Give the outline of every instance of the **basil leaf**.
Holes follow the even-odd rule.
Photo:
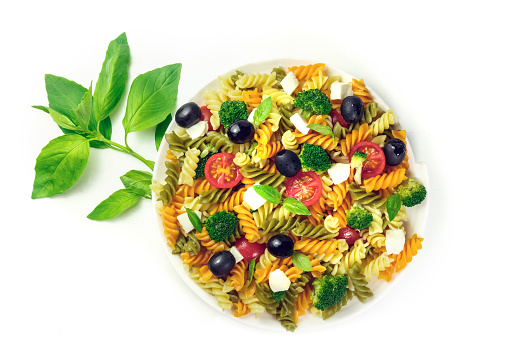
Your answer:
[[[79,130],[80,128],[75,125],[68,117],[56,111],[49,107],[46,107],[47,112],[48,112],[53,120],[59,127],[73,131]]]
[[[66,116],[73,121],[76,120],[76,111],[84,96],[87,91],[87,89],[75,82],[62,77],[55,76],[50,74],[45,74],[45,82],[49,105],[49,107]]]
[[[86,217],[93,220],[103,220],[110,219],[116,216],[122,212],[135,204],[139,200],[139,195],[127,189],[120,189],[112,194],[106,199],[100,203],[95,209]]]
[[[276,189],[271,186],[267,185],[254,185],[253,187],[254,191],[258,194],[264,199],[270,203],[275,204],[280,204],[282,199],[281,195]]]
[[[169,114],[165,120],[157,125],[155,131],[155,138],[156,150],[158,150],[164,136],[168,127],[172,120],[172,114]]]
[[[177,63],[159,68],[140,75],[134,79],[128,95],[126,112],[122,122],[126,134],[155,126],[165,120],[175,106],[177,96],[179,79],[180,79],[181,64]]]
[[[43,148],[36,161],[35,170],[36,173],[33,186],[32,199],[47,197],[64,192],[73,185],[78,180],[86,166],[88,160],[90,147],[89,142],[86,138],[77,134],[67,134],[56,138],[52,140]]]
[[[49,114],[49,112],[48,107],[39,105],[34,105],[30,107],[41,110]]]
[[[289,211],[298,215],[311,215],[311,213],[307,207],[301,202],[300,201],[293,198],[286,198],[283,202],[283,207]]]
[[[400,195],[396,193],[392,193],[388,198],[386,202],[386,208],[388,213],[389,221],[392,221],[397,215],[401,207],[401,200]]]
[[[318,124],[311,124],[306,127],[309,128],[321,134],[330,136],[335,137],[335,136],[332,129],[328,126],[326,126]]]
[[[192,209],[186,208],[186,211],[188,215],[188,217],[193,226],[196,230],[198,232],[202,232],[202,225],[200,219],[197,215]]]
[[[148,172],[144,171],[136,170],[131,170],[124,175],[120,177],[121,180],[125,188],[130,190],[140,196],[147,198],[151,198],[151,191],[150,187],[152,180],[152,174]]]
[[[128,67],[130,59],[128,42],[125,33],[123,33],[109,43],[105,58],[96,86],[94,93],[94,112],[96,121],[101,121],[108,117],[111,112],[119,102],[124,91],[128,74]]]
[[[95,120],[92,116],[92,107],[93,107],[91,86],[90,90],[86,92],[86,93],[77,108],[76,113],[77,120],[79,126],[83,128],[83,130],[95,130]],[[92,119],[92,124],[90,123]]]
[[[253,278],[254,277],[255,265],[256,264],[255,259],[252,259],[249,263],[248,267],[250,275],[250,277],[249,281],[247,285],[248,286],[250,285]]]
[[[270,96],[269,96],[261,102],[259,106],[256,109],[254,113],[253,120],[255,125],[259,125],[262,124],[269,115],[272,107],[272,100]]]
[[[292,261],[294,266],[301,270],[306,272],[310,272],[312,269],[312,265],[310,260],[307,256],[302,253],[298,252],[294,252],[292,256]]]

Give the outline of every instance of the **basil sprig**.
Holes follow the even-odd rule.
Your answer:
[[[396,193],[392,193],[387,199],[386,204],[386,208],[388,213],[389,221],[392,221],[397,215],[400,210],[401,206],[401,199],[400,195]]]
[[[186,208],[186,211],[189,219],[193,226],[196,230],[198,232],[202,232],[202,225],[199,217],[198,216],[192,209]]]
[[[157,149],[171,120],[171,112],[175,107],[180,77],[181,64],[177,63],[161,67],[137,76],[130,87],[125,114],[122,122],[125,130],[125,146],[111,140],[112,125],[110,115],[120,102],[127,84],[130,55],[126,34],[123,33],[109,43],[99,76],[94,90],[92,84],[87,88],[71,80],[49,74],[45,74],[45,84],[48,100],[48,106],[37,105],[33,107],[49,114],[64,134],[50,141],[42,150],[36,160],[32,199],[48,197],[65,192],[77,182],[87,165],[90,148],[109,148],[134,156],[153,171],[154,162],[144,158],[127,145],[127,134],[156,126],[155,137]],[[150,199],[152,193],[150,187],[152,176],[150,172],[132,170],[120,178],[125,188],[119,189],[104,200],[87,216],[91,219],[102,220],[112,218],[136,203],[140,197]]]
[[[280,204],[281,202],[282,197],[280,193],[274,188],[272,186],[266,185],[254,185],[253,188],[257,194],[258,194],[264,199],[269,202],[273,204]]]
[[[272,107],[272,100],[270,96],[269,96],[261,102],[254,112],[253,120],[255,125],[261,125],[269,115]]]
[[[289,211],[298,215],[311,215],[311,213],[307,207],[300,201],[293,198],[286,198],[283,202],[283,207]]]
[[[333,137],[333,141],[335,141],[335,135],[333,132],[332,128],[331,128],[328,126],[326,126],[318,124],[311,124],[306,126],[309,128],[319,133],[324,135],[328,135]]]
[[[249,281],[247,285],[248,286],[250,285],[253,278],[254,277],[255,265],[256,262],[255,259],[252,259],[249,263],[248,267],[250,275],[250,277]]]
[[[312,265],[310,260],[307,256],[302,253],[298,252],[294,252],[292,255],[292,261],[295,267],[296,267],[301,270],[306,272],[310,272],[312,269]]]

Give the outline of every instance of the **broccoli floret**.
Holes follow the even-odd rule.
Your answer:
[[[338,276],[325,276],[319,279],[315,279],[313,282],[312,301],[313,305],[318,309],[323,311],[327,308],[335,305],[341,302],[345,294],[348,281],[346,275],[340,275]]]
[[[353,206],[348,210],[346,212],[346,216],[347,224],[352,228],[360,230],[364,229],[370,226],[373,220],[372,214],[362,207],[357,206]]]
[[[356,170],[354,178],[355,182],[360,185],[361,183],[361,177],[364,160],[365,162],[367,158],[367,154],[359,151],[354,152],[354,153],[350,162],[350,166]]]
[[[307,120],[312,115],[329,115],[332,109],[332,104],[326,94],[317,89],[312,89],[308,90],[305,90],[298,93],[296,98],[294,101],[294,105],[302,109],[303,111],[303,115]]]
[[[281,291],[275,292],[271,291],[272,296],[275,302],[280,302],[284,299],[285,295],[285,291]]]
[[[257,146],[258,146],[258,142],[254,141],[251,144],[251,145],[248,151],[247,152],[248,155],[252,157],[253,156]]]
[[[210,157],[218,152],[218,150],[210,146],[206,146],[205,150],[201,152],[195,173],[196,173],[194,179],[196,179],[200,178],[204,176],[204,169],[207,161]]]
[[[301,161],[303,171],[308,171],[312,170],[319,174],[323,173],[331,167],[331,162],[329,156],[325,150],[320,146],[312,144],[304,143],[299,157]]]
[[[224,240],[228,238],[233,234],[239,220],[233,213],[223,211],[219,211],[207,218],[204,224],[206,229],[208,232],[210,239],[214,240],[216,243]]]
[[[227,101],[222,104],[218,113],[220,119],[220,123],[227,129],[233,122],[244,119],[248,119],[247,107],[244,101],[233,100],[235,101]]]
[[[396,192],[400,195],[402,204],[407,207],[411,207],[420,204],[425,198],[427,193],[425,187],[421,183],[411,178],[404,182],[397,187]]]

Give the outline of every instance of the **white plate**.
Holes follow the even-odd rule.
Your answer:
[[[223,312],[214,297],[203,290],[190,279],[183,267],[181,257],[171,253],[171,248],[167,245],[160,215],[154,212],[156,216],[156,224],[164,247],[172,264],[185,282],[202,300],[221,313],[249,325],[284,332],[285,330],[272,314],[260,314],[257,319],[251,314],[238,318],[233,317],[233,313],[227,311]],[[411,237],[416,232],[418,236],[423,237],[427,220],[429,193],[430,188],[427,169],[424,163],[416,163],[411,147],[407,138],[407,153],[409,157],[409,176],[417,179],[424,184],[428,192],[428,197],[420,205],[407,209],[408,221],[404,224],[407,231],[407,237]],[[349,317],[357,314],[369,308],[382,298],[394,285],[400,281],[405,269],[393,276],[392,280],[388,283],[383,280],[374,279],[368,284],[375,296],[362,303],[354,298],[334,316],[326,320],[326,325],[333,326],[343,321]],[[275,67],[281,66],[285,67],[297,65],[308,65],[316,62],[308,60],[284,59],[277,59],[257,63],[249,64],[235,68],[228,72],[234,73],[236,69],[246,73],[261,72],[259,73],[269,73]],[[154,169],[154,178],[159,182],[163,182],[165,178],[165,156],[168,149],[167,143],[163,140],[159,150]],[[299,318],[297,331],[304,328],[307,330],[324,326],[324,321],[320,318],[307,314]],[[200,107],[206,103],[203,97],[204,92],[209,89],[218,90],[219,86],[216,77],[187,101],[195,101]],[[343,82],[350,82],[353,76],[328,64],[324,69],[328,75],[341,75]],[[387,105],[373,90],[368,87],[371,95],[383,110],[390,109]],[[168,128],[167,133],[172,131],[177,126],[174,119]],[[156,200],[154,196],[153,201],[155,207]],[[359,79],[363,77],[355,77]]]

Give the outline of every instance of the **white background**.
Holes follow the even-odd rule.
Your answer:
[[[505,132],[508,121],[507,13],[501,1],[386,2],[324,1],[190,2],[127,2],[89,1],[76,4],[70,1],[19,1],[3,8],[0,23],[1,172],[0,275],[0,338],[163,338],[176,336],[179,331],[193,336],[236,337],[333,335],[389,338],[489,335],[500,337],[505,333],[507,294],[506,234],[509,223],[503,215],[507,206],[507,140]],[[175,62],[183,63],[178,100],[178,106],[217,75],[242,64],[281,57],[320,60],[362,78],[394,109],[407,131],[417,160],[427,162],[430,175],[430,214],[422,249],[407,269],[407,274],[379,303],[358,316],[332,327],[325,322],[322,330],[311,333],[299,328],[294,334],[268,332],[239,324],[204,304],[181,281],[168,260],[155,227],[152,204],[147,199],[113,221],[97,222],[85,217],[101,200],[122,186],[119,177],[131,169],[146,169],[135,159],[112,150],[92,150],[86,171],[74,187],[57,197],[30,200],[36,158],[42,147],[61,133],[48,115],[29,106],[48,105],[43,81],[46,73],[66,77],[86,86],[96,81],[109,41],[126,31],[131,53],[129,83],[140,73]],[[145,157],[156,160],[152,130],[130,134],[130,145]],[[113,115],[113,141],[122,142],[123,134],[121,123],[127,95]]]

